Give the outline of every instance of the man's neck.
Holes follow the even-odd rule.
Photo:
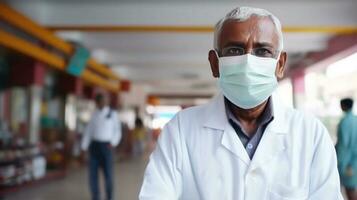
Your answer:
[[[226,100],[227,104],[228,102],[228,107],[236,119],[241,123],[242,127],[249,135],[254,134],[257,129],[258,123],[258,121],[262,115],[267,105],[268,100],[267,100],[261,104],[253,108],[249,109],[244,109],[237,106],[232,103],[227,99]]]
[[[348,115],[352,113],[352,109],[350,110],[344,111],[345,115]]]

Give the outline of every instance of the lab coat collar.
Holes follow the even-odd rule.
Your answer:
[[[227,120],[228,121],[225,109],[224,98],[224,97],[221,93],[216,96],[213,99],[207,106],[206,112],[204,116],[204,127],[212,128],[213,129],[224,130],[226,125]]]
[[[229,124],[226,113],[226,109],[224,101],[224,97],[220,92],[207,106],[207,112],[205,115],[204,122],[203,126],[206,127],[221,130],[225,130]],[[285,118],[286,109],[283,103],[279,99],[278,93],[273,93],[272,98],[274,118],[267,128],[272,132],[281,133],[287,133],[288,128],[288,124],[286,122],[286,116]]]
[[[251,169],[258,167],[272,159],[277,153],[285,149],[284,136],[288,129],[285,115],[286,111],[285,107],[281,104],[277,96],[277,94],[273,94],[272,96],[274,119],[268,126],[265,131],[263,136],[252,160],[251,161],[243,145],[237,136],[234,130],[230,125],[227,118],[224,101],[224,98],[222,94],[217,95],[209,105],[208,103],[207,112],[204,116],[204,127],[210,128],[218,130],[217,133],[223,133],[221,141],[222,145],[238,157],[247,165],[249,165]]]
[[[222,94],[218,94],[207,106],[206,112],[204,115],[204,122],[203,127],[219,130],[215,133],[220,133],[223,135],[221,136],[217,134],[217,138],[221,138],[221,145],[242,160],[245,164],[249,165],[250,159],[242,143],[239,139],[235,131],[231,126],[228,121],[228,120],[225,108],[224,97]]]

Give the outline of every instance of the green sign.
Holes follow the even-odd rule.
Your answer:
[[[89,52],[86,48],[79,46],[77,46],[75,50],[75,52],[69,61],[67,68],[67,72],[72,75],[76,76],[80,76],[85,68],[90,57],[90,53]]]

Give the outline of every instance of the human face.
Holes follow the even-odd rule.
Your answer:
[[[106,100],[105,97],[101,97],[103,98],[100,98],[96,100],[96,104],[97,108],[101,109],[105,107],[107,103],[106,104]]]
[[[279,38],[274,24],[270,18],[266,17],[251,16],[248,20],[241,22],[230,20],[226,21],[223,25],[220,33],[218,33],[218,49],[209,51],[209,60],[211,65],[211,69],[214,77],[219,77],[219,71],[217,54],[214,52],[217,51],[219,57],[242,55],[249,53],[261,57],[267,57],[279,59],[277,65],[275,73],[278,79],[282,79],[284,74],[286,59],[286,52],[279,52]]]

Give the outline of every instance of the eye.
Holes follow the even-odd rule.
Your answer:
[[[273,57],[273,55],[272,51],[266,48],[258,48],[254,49],[254,55],[261,57]]]
[[[223,49],[222,54],[224,56],[232,56],[243,55],[245,51],[244,50],[243,48],[237,47],[230,47]]]

